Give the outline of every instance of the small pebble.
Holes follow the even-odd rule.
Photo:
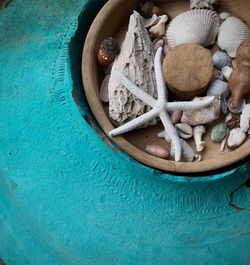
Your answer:
[[[223,123],[225,122],[217,124],[215,127],[213,127],[211,135],[211,140],[214,142],[218,142],[218,143],[222,141],[225,137],[227,132],[227,127],[225,123]]]
[[[147,145],[145,149],[147,153],[148,153],[156,157],[166,159],[169,157],[169,152],[164,148],[160,146],[156,145]]]

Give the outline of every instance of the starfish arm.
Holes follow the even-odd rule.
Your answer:
[[[136,128],[141,126],[146,122],[153,119],[157,116],[159,115],[159,111],[156,109],[152,109],[152,110],[144,114],[129,122],[117,128],[110,131],[109,135],[112,136],[117,136],[135,129]]]
[[[185,110],[198,109],[205,108],[207,107],[214,101],[215,97],[211,96],[212,97],[208,97],[203,100],[199,101],[175,102],[170,102],[166,103],[166,107],[167,111]]]
[[[178,134],[176,130],[172,124],[172,123],[168,115],[165,111],[162,111],[160,114],[160,118],[164,126],[165,130],[169,135],[172,141],[173,146],[174,144],[175,156],[175,161],[178,162],[181,160],[181,145],[180,140]]]
[[[156,53],[154,63],[156,79],[158,96],[158,101],[161,102],[165,102],[167,99],[167,89],[166,84],[164,78],[162,67],[162,47],[159,47]]]
[[[112,72],[126,88],[127,89],[134,95],[148,105],[152,107],[156,106],[157,100],[155,99],[137,86],[132,82],[121,72],[118,69],[114,68],[113,68]]]

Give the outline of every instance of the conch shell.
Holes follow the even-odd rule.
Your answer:
[[[231,106],[235,110],[240,104],[245,96],[249,93],[250,93],[250,66],[239,65],[234,71],[233,71],[229,79],[229,87],[231,91],[232,95],[232,99]]]
[[[250,38],[247,39],[247,40],[242,43],[239,47],[237,51],[236,58],[236,62],[237,66],[239,65],[250,66]]]

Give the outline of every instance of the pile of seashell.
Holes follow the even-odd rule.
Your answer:
[[[209,106],[199,109],[181,111],[177,110],[170,113],[172,123],[179,137],[184,161],[201,161],[201,153],[206,149],[206,143],[203,139],[208,127],[212,126],[211,141],[221,144],[220,151],[224,151],[226,144],[230,150],[236,149],[247,139],[250,132],[250,93],[250,32],[248,26],[237,17],[225,12],[218,14],[212,9],[218,4],[218,0],[191,0],[190,6],[191,10],[185,12],[172,19],[162,10],[152,2],[141,3],[139,13],[135,12],[131,15],[127,34],[121,48],[115,39],[111,38],[104,40],[98,52],[98,62],[106,76],[100,88],[100,99],[105,103],[109,103],[109,115],[112,122],[117,126],[123,125],[148,112],[151,108],[145,104],[134,95],[127,91],[127,87],[115,78],[112,69],[117,69],[132,82],[152,97],[157,98],[156,86],[158,73],[153,71],[155,53],[161,47],[165,57],[176,46],[186,43],[194,43],[204,47],[209,47],[212,51],[216,50],[212,56],[214,67],[214,78],[203,97],[195,97],[192,102],[204,101],[209,97],[215,97],[214,101]],[[145,151],[156,157],[167,159],[174,156],[174,149],[168,150],[158,145],[147,145]],[[164,133],[158,133],[158,137],[163,138],[170,143],[172,138],[165,129]],[[154,125],[158,122],[158,118],[153,120],[145,120],[143,126]],[[196,151],[186,141],[193,138],[195,142]]]

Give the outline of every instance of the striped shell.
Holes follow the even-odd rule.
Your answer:
[[[172,48],[178,45],[185,43],[195,43],[205,47],[214,44],[219,28],[219,17],[216,12],[210,10],[204,9],[196,9],[194,10],[188,11],[181,14],[174,18],[171,23],[170,23],[166,34],[169,46]]]
[[[229,17],[222,23],[219,30],[218,41],[218,45],[221,49],[226,51],[229,55],[231,57],[236,57],[236,53],[238,48],[242,42],[243,42],[250,36],[250,32],[248,26],[242,21],[238,18],[234,17]]]

